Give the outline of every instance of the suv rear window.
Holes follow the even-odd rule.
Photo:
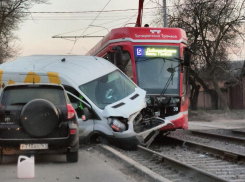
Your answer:
[[[65,95],[63,90],[58,88],[52,87],[49,88],[45,87],[44,88],[40,87],[13,87],[4,91],[3,96],[3,104],[7,106],[14,105],[24,105],[30,101],[34,99],[43,99],[47,100],[51,102],[55,105],[65,105],[66,103]]]

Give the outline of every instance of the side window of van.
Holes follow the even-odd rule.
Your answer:
[[[68,94],[67,94],[73,106],[76,111],[78,118],[81,118],[83,114],[83,108],[86,107],[84,104],[72,96]],[[77,90],[70,86],[64,85],[63,85],[66,91],[67,90],[69,92],[70,92],[79,98],[85,101],[86,102],[87,102],[79,93]]]

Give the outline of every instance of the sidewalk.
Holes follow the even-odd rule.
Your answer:
[[[236,129],[245,128],[245,119],[243,120],[215,120],[210,122],[200,121],[189,121],[189,130],[195,130],[212,129]]]

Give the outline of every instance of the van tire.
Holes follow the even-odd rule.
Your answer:
[[[105,145],[110,145],[110,142],[103,136],[99,135],[98,138],[100,143],[104,144]]]
[[[66,154],[66,158],[68,163],[73,163],[78,162],[79,156],[79,151],[73,152],[68,151]]]
[[[23,108],[20,115],[20,121],[21,125],[25,131],[33,137],[44,137],[51,133],[53,131],[58,127],[59,119],[59,114],[57,108],[50,101],[42,99],[36,99],[27,103]]]

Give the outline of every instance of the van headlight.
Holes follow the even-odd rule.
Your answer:
[[[122,132],[126,130],[126,128],[125,124],[120,121],[119,119],[115,118],[108,118],[108,124],[113,130],[118,132]]]

